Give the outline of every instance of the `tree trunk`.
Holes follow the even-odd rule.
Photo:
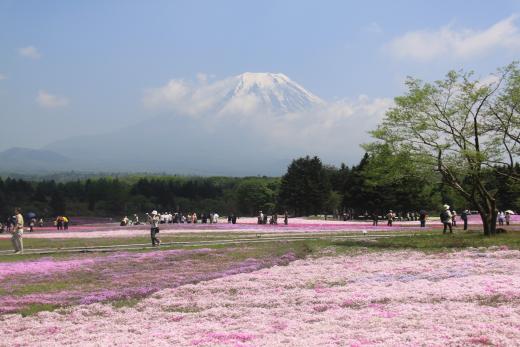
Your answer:
[[[489,236],[494,235],[496,232],[496,226],[498,211],[496,210],[494,202],[493,201],[491,208],[486,210],[480,211],[479,212],[482,220],[484,231],[484,235]]]

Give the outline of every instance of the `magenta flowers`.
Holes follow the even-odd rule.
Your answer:
[[[357,254],[353,256],[332,256],[294,261],[287,266],[277,266],[158,291],[138,303],[135,307],[115,308],[107,302],[71,307],[60,312],[41,312],[35,316],[23,318],[19,315],[3,315],[0,327],[3,342],[13,345],[76,345],[87,344],[100,345],[259,346],[302,345],[347,346],[456,346],[482,344],[509,346],[520,342],[520,252],[508,250],[470,250],[461,252],[430,254],[407,251]]]

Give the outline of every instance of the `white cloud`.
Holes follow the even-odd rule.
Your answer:
[[[442,57],[451,57],[461,59],[472,57],[476,55],[482,55],[497,49],[503,49],[515,51],[520,49],[520,31],[516,23],[519,16],[515,14],[496,23],[484,30],[462,29],[457,29],[450,25],[444,26],[437,30],[423,30],[407,32],[403,35],[392,40],[385,48],[394,56],[401,59],[409,59],[423,61],[428,61]]]
[[[4,80],[7,79],[7,76],[1,73],[0,74],[0,80]]]
[[[24,57],[34,59],[39,59],[41,56],[41,54],[36,47],[32,46],[26,46],[28,47],[23,47],[19,49],[19,54]]]
[[[61,96],[54,95],[49,93],[44,90],[40,90],[36,98],[36,101],[41,107],[50,109],[61,108],[68,106],[69,102],[70,101],[66,98]]]

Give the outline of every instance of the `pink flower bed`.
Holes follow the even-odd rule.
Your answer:
[[[0,345],[28,345],[51,346],[59,345],[210,346],[454,346],[481,345],[512,346],[520,342],[520,251],[501,250],[481,252],[468,250],[454,253],[428,254],[408,251],[359,254],[355,256],[335,256],[295,261],[287,266],[279,266],[160,291],[131,308],[115,308],[108,304],[81,305],[59,312],[44,312],[23,319],[20,315],[5,315],[0,318]]]
[[[386,227],[386,221],[380,221],[378,226],[372,226],[372,221],[355,221],[311,220],[303,218],[291,218],[287,227],[283,223],[276,225],[256,225],[256,218],[240,218],[238,223],[234,225],[226,222],[215,224],[160,224],[161,235],[168,234],[214,232],[243,233],[277,233],[286,232],[297,233],[338,232],[383,231],[407,230],[412,231],[425,230],[420,228],[418,221],[402,222],[394,222],[393,227]],[[149,236],[149,227],[145,225],[137,226],[121,227],[113,223],[111,224],[102,224],[78,226],[71,227],[68,231],[59,231],[49,228],[36,229],[33,233],[25,232],[23,238],[88,238]],[[472,214],[469,219],[470,227],[481,226],[480,217]],[[427,228],[441,228],[441,223],[437,220],[427,222]],[[512,219],[513,225],[509,228],[518,228],[520,223],[520,216],[515,215]],[[7,234],[0,234],[0,239],[6,239],[11,236]],[[461,227],[462,221],[457,225]]]
[[[217,278],[234,274],[254,271],[262,268],[279,264],[285,264],[296,259],[294,254],[290,253],[277,257],[249,258],[240,260],[227,256],[227,250],[201,249],[191,250],[166,250],[158,252],[134,253],[121,252],[105,256],[82,256],[68,260],[41,259],[30,261],[0,263],[0,313],[16,312],[31,304],[48,304],[62,306],[80,303],[84,304],[114,300],[141,298],[163,289]],[[23,292],[25,286],[32,288],[44,287],[49,283],[65,283],[66,289]]]

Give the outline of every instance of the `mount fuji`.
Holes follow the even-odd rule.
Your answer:
[[[281,73],[255,73],[248,72],[211,83],[203,81],[197,85],[190,84],[182,80],[173,80],[163,87],[149,90],[144,103],[151,107],[167,107],[191,114],[199,115],[205,112],[220,114],[250,113],[256,111],[280,114],[299,112],[305,112],[324,104],[324,101]]]
[[[171,80],[161,87],[151,88],[144,92],[142,102],[144,109],[150,113],[150,118],[106,134],[73,137],[52,143],[42,148],[69,159],[52,165],[54,170],[129,172],[163,172],[181,174],[246,176],[251,175],[281,175],[292,159],[305,155],[318,155],[329,162],[357,161],[362,154],[359,145],[367,139],[366,131],[374,127],[389,104],[386,99],[369,100],[365,97],[353,102],[326,102],[283,74],[279,73],[246,73],[214,81],[200,75],[196,82],[177,79]]]

